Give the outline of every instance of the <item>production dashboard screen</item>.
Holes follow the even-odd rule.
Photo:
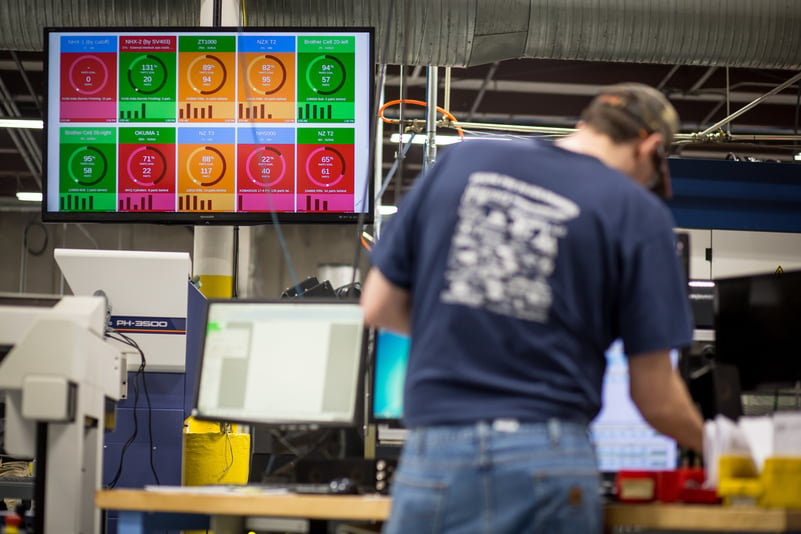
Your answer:
[[[45,34],[47,90],[45,216],[46,220],[139,220],[205,222],[269,221],[263,214],[278,213],[287,221],[346,221],[373,216],[368,171],[373,70],[372,29],[315,28],[299,30],[275,29],[139,29],[126,31],[107,29],[47,29]]]

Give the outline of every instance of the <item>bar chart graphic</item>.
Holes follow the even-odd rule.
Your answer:
[[[119,117],[120,121],[128,119],[145,119],[147,114],[146,111],[146,106],[143,102],[139,107],[139,109],[133,109],[125,110],[120,107]]]
[[[314,122],[325,120],[331,120],[335,118],[333,112],[334,104],[328,104],[320,105],[307,103],[297,109],[299,121]]]
[[[239,121],[243,121],[270,120],[274,118],[270,108],[265,104],[261,104],[247,105],[239,102],[238,109],[238,117]]]
[[[179,109],[179,119],[188,121],[193,120],[210,121],[214,119],[214,110],[215,106],[211,105],[200,105],[187,103]]]
[[[178,197],[178,210],[181,211],[219,211],[223,209],[221,206],[224,202],[217,202],[221,199],[215,197],[214,195],[182,195]]]
[[[353,199],[352,195],[299,195],[298,204],[298,211],[315,212],[346,212],[353,210]]]
[[[63,211],[95,211],[95,195],[87,194],[82,195],[77,194],[60,195],[60,209]]]
[[[153,195],[132,196],[128,195],[121,195],[119,199],[119,205],[118,207],[119,211],[157,211],[154,206],[154,199]]]

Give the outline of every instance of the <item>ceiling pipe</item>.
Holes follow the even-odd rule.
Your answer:
[[[377,63],[399,65],[470,66],[517,58],[530,58],[791,69],[801,69],[801,1],[786,0],[556,0],[246,0],[248,19],[250,26],[376,26]],[[0,50],[42,50],[43,27],[62,26],[88,28],[100,26],[136,27],[147,26],[198,26],[198,0],[29,0],[25,2],[0,2]]]
[[[771,96],[783,90],[801,79],[801,73],[799,73],[789,79],[753,101],[734,112],[727,115],[726,117],[697,134],[699,138],[704,138],[735,119],[759,104]]]

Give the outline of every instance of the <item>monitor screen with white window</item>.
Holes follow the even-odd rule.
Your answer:
[[[622,470],[671,470],[677,468],[678,447],[675,441],[659,433],[646,423],[635,406],[629,395],[629,385],[628,362],[623,350],[623,342],[617,339],[606,351],[607,366],[603,384],[603,405],[601,411],[591,425],[591,433],[596,446],[599,469],[603,472],[616,472]],[[674,366],[677,364],[679,353],[674,349],[670,354]]]
[[[364,346],[364,328],[362,311],[358,303],[342,301],[312,301],[305,299],[275,301],[213,300],[208,304],[199,377],[193,414],[197,418],[253,424],[314,427],[331,425],[350,426],[357,421]]]

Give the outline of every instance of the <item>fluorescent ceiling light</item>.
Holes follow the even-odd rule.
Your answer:
[[[715,287],[715,282],[713,281],[694,280],[689,282],[689,286],[692,287]]]
[[[383,216],[391,215],[397,213],[398,209],[397,206],[389,205],[379,205],[378,208],[378,213]]]
[[[43,129],[43,120],[13,119],[5,119],[0,119],[0,128],[14,128],[37,129]]]
[[[38,202],[42,201],[42,192],[17,192],[16,195],[17,199],[21,201]]]
[[[460,142],[463,139],[455,135],[436,135],[435,139],[436,145],[447,145]],[[391,142],[396,143],[400,141],[403,143],[407,143],[413,134],[403,134],[393,133],[390,137]],[[412,140],[412,144],[425,144],[427,137],[425,134],[415,134]]]

